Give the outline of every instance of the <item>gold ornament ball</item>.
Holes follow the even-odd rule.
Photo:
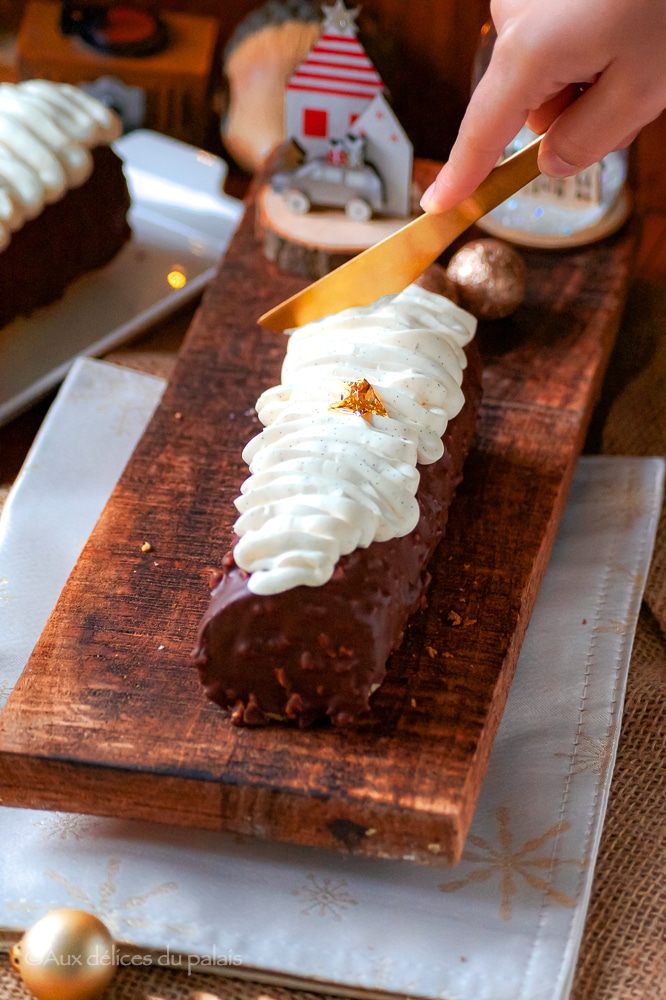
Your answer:
[[[11,959],[31,993],[40,1000],[88,1000],[100,994],[114,977],[116,970],[113,940],[106,926],[95,916],[84,911],[67,908],[58,908],[50,911],[27,930],[19,943],[11,950]]]
[[[504,242],[489,237],[470,241],[454,254],[448,265],[446,273],[457,289],[460,304],[479,319],[498,319],[509,315],[522,303],[525,292],[526,270],[524,261],[518,251]]]

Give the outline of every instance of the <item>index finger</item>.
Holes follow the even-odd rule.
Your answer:
[[[426,211],[439,212],[453,206],[473,192],[497,163],[505,149],[525,123],[530,109],[522,102],[513,99],[513,88],[510,94],[500,99],[501,90],[495,80],[492,61],[489,68],[472,95],[449,158],[431,187],[423,196],[422,205]]]
[[[508,70],[506,58],[501,61],[493,57],[471,98],[447,163],[442,168],[434,182],[422,197],[422,207],[429,212],[441,212],[457,204],[473,192],[498,162],[504,151],[529,118],[539,133],[545,132],[561,113],[580,93],[579,85],[556,82],[535,72],[531,62]]]

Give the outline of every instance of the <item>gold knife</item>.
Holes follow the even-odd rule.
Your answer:
[[[422,215],[265,313],[258,320],[259,324],[279,332],[305,324],[349,307],[366,305],[387,294],[396,294],[421,275],[453,241],[475,222],[539,175],[537,159],[541,136],[494,168],[473,194],[454,207],[441,213]]]

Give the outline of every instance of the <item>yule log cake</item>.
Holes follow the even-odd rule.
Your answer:
[[[236,543],[212,578],[211,600],[200,626],[195,662],[207,696],[227,710],[235,724],[260,725],[272,720],[296,720],[302,727],[327,716],[336,725],[351,724],[370,708],[371,694],[383,683],[388,656],[400,645],[408,619],[423,603],[429,582],[427,564],[444,533],[450,505],[473,437],[481,396],[481,363],[473,341],[476,319],[439,293],[446,287],[442,269],[431,269],[426,280],[366,307],[350,309],[290,332],[280,384],[262,393],[255,409],[264,428],[242,452],[250,472],[237,500]]]
[[[83,273],[106,264],[131,236],[126,218],[130,200],[121,160],[108,145],[121,134],[120,120],[114,112],[77,87],[33,79],[17,84],[0,84],[0,326],[58,299],[71,281]]]

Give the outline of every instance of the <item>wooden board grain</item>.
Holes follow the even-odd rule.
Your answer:
[[[476,444],[452,510],[447,537],[436,554],[428,609],[414,617],[369,717],[354,729],[234,728],[220,709],[205,701],[190,659],[198,622],[208,602],[208,568],[219,563],[229,544],[234,498],[245,475],[240,447],[258,429],[252,406],[260,390],[277,381],[285,340],[256,326],[254,317],[304,284],[265,261],[249,210],[191,327],[163,400],[92,534],[0,720],[0,780],[4,804],[68,810],[235,831],[260,837],[435,864],[450,864],[459,858],[522,642],[620,318],[634,240],[630,232],[588,249],[558,253],[529,252],[527,301],[513,317],[479,332],[485,359],[485,396]]]

